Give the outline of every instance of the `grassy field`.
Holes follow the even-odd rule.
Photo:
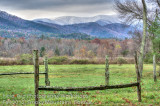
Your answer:
[[[72,105],[84,104],[84,103],[93,105],[94,104],[102,105],[106,104],[111,105],[127,105],[131,104],[140,105],[160,105],[160,77],[158,77],[158,82],[156,83],[153,82],[152,73],[152,65],[145,65],[143,74],[142,83],[142,102],[138,104],[137,95],[137,88],[135,87],[120,89],[115,89],[99,91],[72,92],[66,92],[44,91],[40,91],[40,101],[42,104],[45,103],[45,105],[59,105],[65,104]],[[74,87],[85,86],[97,86],[105,84],[105,76],[104,78],[105,66],[103,65],[49,65],[49,78],[52,86]],[[18,106],[23,104],[32,106],[34,101],[34,75],[14,75],[10,76],[0,76],[0,106],[6,106],[11,105]],[[121,65],[123,66],[115,65],[110,65],[110,85],[117,84],[124,84],[134,82],[136,82],[136,74],[134,65]],[[19,72],[33,72],[33,65],[28,65],[20,66],[16,65],[14,66],[0,66],[0,73]],[[44,80],[44,75],[40,75],[40,85],[45,85]],[[40,66],[40,72],[44,72],[44,66]]]

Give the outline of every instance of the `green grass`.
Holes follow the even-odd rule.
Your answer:
[[[152,73],[152,65],[144,65],[144,69],[142,81],[142,102],[138,103],[137,96],[137,88],[135,87],[119,89],[111,89],[100,91],[96,91],[74,92],[68,92],[60,91],[62,92],[46,91],[40,91],[40,102],[48,101],[52,104],[48,104],[49,106],[54,104],[55,105],[62,105],[64,100],[69,105],[76,105],[81,102],[82,104],[87,103],[103,105],[105,104],[112,105],[125,105],[134,104],[139,105],[139,104],[144,105],[149,105],[151,104],[156,105],[160,105],[160,77],[157,77],[158,79],[157,83],[154,83]],[[105,66],[103,65],[49,65],[49,79],[51,83],[51,86],[73,87],[88,86],[99,86],[105,84],[105,76],[104,78]],[[12,105],[18,103],[17,105],[23,105],[23,103],[30,106],[35,105],[30,102],[34,102],[34,75],[14,75],[10,76],[0,76],[0,105],[5,106]],[[136,81],[135,65],[123,65],[122,66],[116,65],[110,65],[110,85],[117,84],[124,84],[133,82],[137,82]],[[33,65],[26,65],[20,66],[16,65],[14,66],[0,66],[0,73],[19,72],[33,72]],[[45,85],[44,80],[44,75],[40,75],[40,85],[43,86]],[[44,66],[40,66],[40,72],[44,72]],[[6,104],[6,102],[11,103],[13,104]]]

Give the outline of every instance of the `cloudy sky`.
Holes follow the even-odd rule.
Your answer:
[[[113,7],[113,0],[0,0],[0,10],[5,11],[25,19],[30,19],[30,20],[38,18],[53,18],[61,16],[80,16],[85,17],[83,16],[89,17],[87,16],[104,15],[115,15],[116,13],[116,12]]]

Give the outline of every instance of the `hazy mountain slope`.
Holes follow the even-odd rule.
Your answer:
[[[135,27],[124,24],[118,23],[111,23],[113,24],[108,24],[103,27],[105,27],[109,29],[113,30],[120,33],[125,33],[126,35],[129,31],[133,31],[135,29],[133,28]]]
[[[116,38],[123,39],[127,37],[128,38],[129,37],[128,32],[133,29],[131,26],[126,25],[118,23],[112,23],[112,18],[114,21],[114,17],[102,15],[101,16],[89,17],[61,17],[54,20],[56,23],[56,21],[62,24],[70,24],[72,25],[61,25],[50,23],[51,22],[37,21],[35,22],[22,19],[16,16],[8,14],[8,13],[1,11],[0,12],[0,36],[5,37],[28,37],[35,36],[36,34],[37,37],[42,35],[55,37],[72,38],[80,38],[86,36],[86,38],[90,37],[105,38]],[[88,22],[90,21],[96,21],[94,22]],[[79,24],[73,24],[74,23],[79,23]],[[80,23],[78,22],[82,22],[84,23]],[[50,21],[52,20],[47,20]]]
[[[55,27],[50,27],[50,26],[38,23],[37,23],[30,21],[22,19],[13,15],[11,15],[5,12],[1,11],[0,12],[0,28],[2,29],[9,30],[15,32],[25,33],[30,34],[37,34],[42,32],[53,33],[58,33],[56,34],[62,33],[66,33],[62,31],[62,30]]]
[[[73,31],[77,31],[83,33],[84,33],[100,38],[118,38],[123,39],[127,37],[128,39],[128,35],[125,33],[118,32],[115,30],[113,30],[109,28],[108,29],[106,24],[106,26],[102,26],[94,22],[90,23],[77,24],[73,25],[66,25],[65,27],[69,28],[67,29],[72,29]],[[108,24],[111,25],[113,24]],[[127,27],[126,30],[128,29]]]

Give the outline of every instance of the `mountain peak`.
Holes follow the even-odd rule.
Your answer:
[[[83,17],[69,16],[64,16],[53,19],[45,19],[47,18],[43,19],[38,19],[32,20],[36,22],[39,21],[50,23],[52,23],[62,25],[69,25],[83,23],[94,22],[98,22],[98,25],[100,20],[101,22],[106,23],[103,25],[105,25],[112,22],[112,23],[116,23],[120,21],[119,20],[117,16],[115,15],[96,15],[98,16],[88,17]],[[100,25],[102,25],[101,23]]]

